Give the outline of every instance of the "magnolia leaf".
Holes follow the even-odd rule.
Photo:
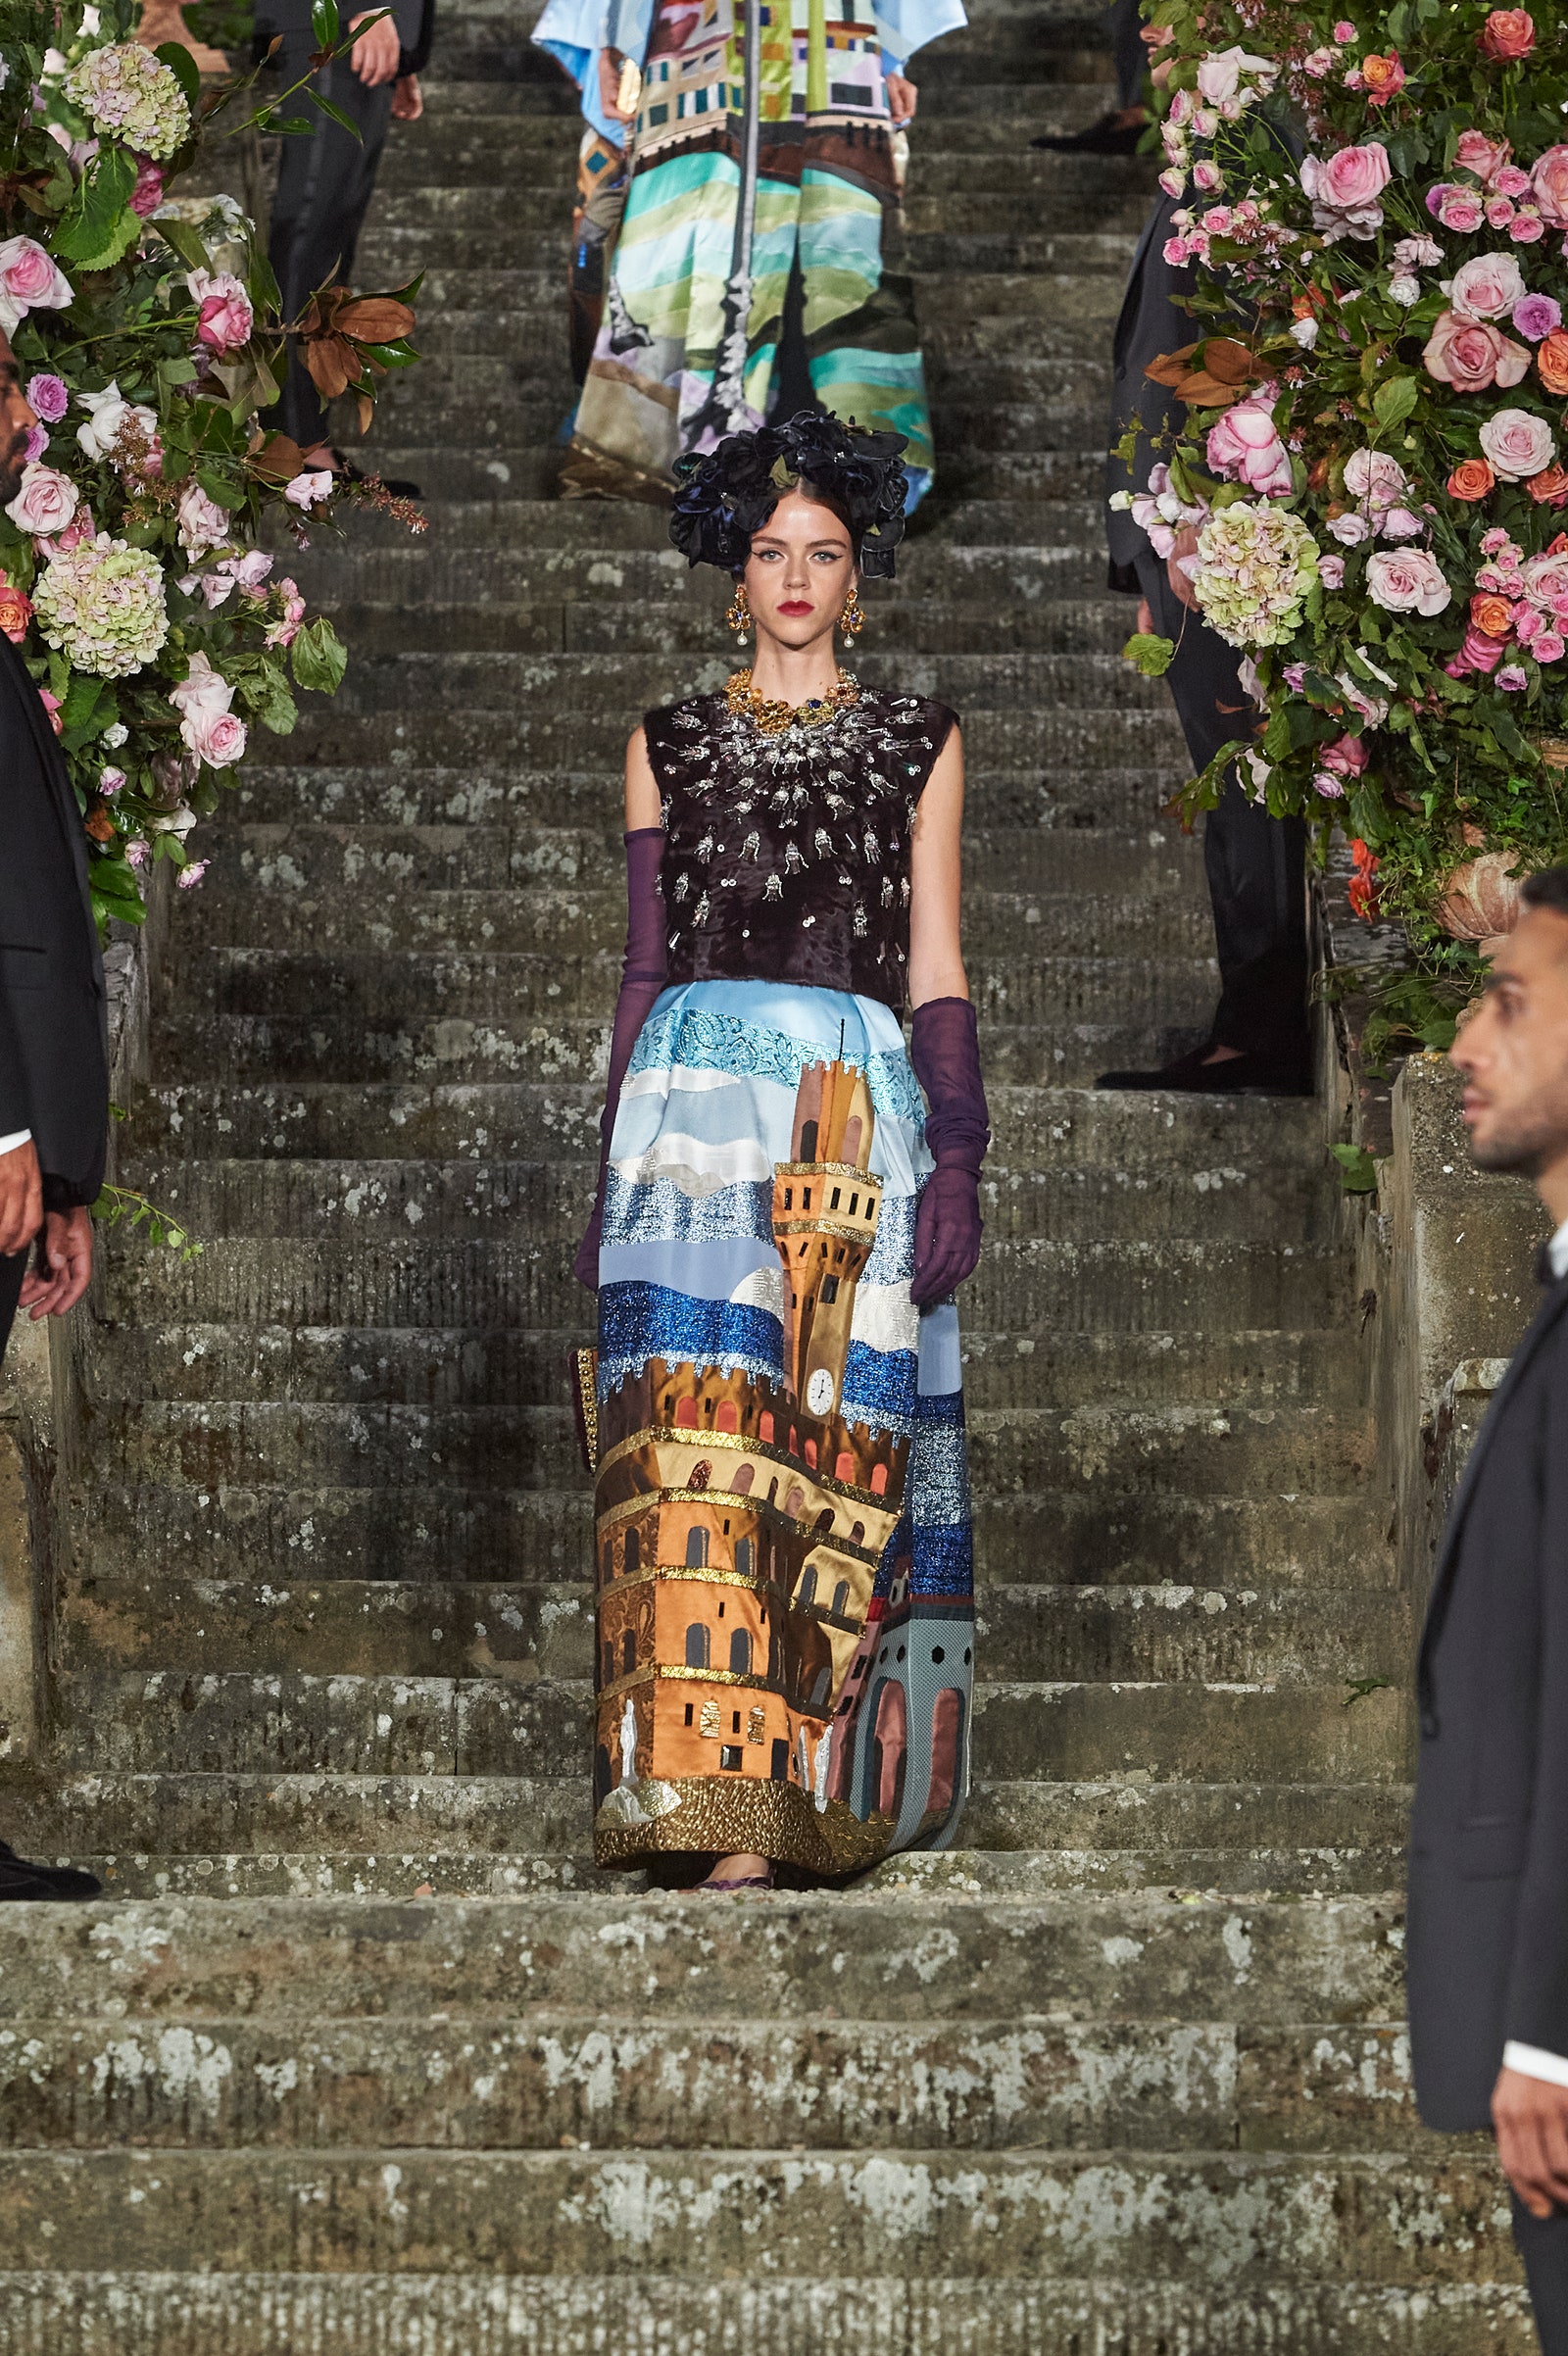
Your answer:
[[[351,135],[359,143],[363,144],[363,134],[359,125],[342,108],[312,90],[307,90],[305,95],[318,110]]]
[[[336,0],[313,0],[311,15],[312,29],[318,47],[329,51],[339,39],[340,20]]]
[[[332,334],[304,339],[304,355],[310,375],[324,400],[329,401],[341,395],[351,382],[358,383],[364,375],[364,364],[346,338]]]
[[[1189,407],[1222,409],[1232,406],[1249,383],[1262,381],[1266,368],[1248,346],[1230,337],[1214,335],[1156,358],[1144,371],[1149,378],[1169,388]]]
[[[280,486],[292,480],[303,469],[303,452],[297,442],[282,434],[274,434],[268,437],[258,450],[252,452],[249,463],[253,471],[264,479]]]
[[[179,42],[167,42],[159,45],[153,55],[173,74],[186,100],[194,123],[199,115],[201,90],[199,70],[189,48]]]
[[[1381,426],[1391,430],[1404,421],[1414,411],[1420,387],[1415,375],[1402,375],[1387,381],[1378,387],[1373,399],[1374,414]]]
[[[319,616],[300,629],[291,649],[294,677],[303,690],[334,694],[347,667],[347,652],[328,618]]]
[[[1374,1156],[1363,1147],[1347,1144],[1337,1144],[1330,1147],[1330,1153],[1339,1165],[1340,1183],[1347,1194],[1375,1194],[1379,1185]]]
[[[339,310],[334,323],[338,331],[360,343],[377,345],[395,341],[412,333],[416,324],[415,314],[407,305],[387,297],[358,298]]]
[[[1147,677],[1156,677],[1165,674],[1174,656],[1175,644],[1173,640],[1157,635],[1140,632],[1131,636],[1122,650],[1123,659],[1131,663]]]
[[[211,266],[211,257],[204,242],[194,227],[176,218],[171,218],[150,221],[147,225],[184,261],[190,270],[208,270]]]

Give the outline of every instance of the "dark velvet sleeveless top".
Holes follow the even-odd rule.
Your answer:
[[[937,701],[862,689],[858,703],[822,725],[763,736],[748,713],[730,713],[723,693],[699,697],[648,713],[645,724],[650,761],[661,791],[666,842],[662,863],[670,984],[714,978],[775,980],[857,993],[904,1012],[908,957],[909,839],[915,809],[956,714]]]

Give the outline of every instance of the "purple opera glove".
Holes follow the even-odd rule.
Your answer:
[[[641,828],[625,834],[628,914],[622,976],[612,1032],[605,1107],[601,1121],[601,1157],[596,1197],[590,1220],[573,1260],[573,1276],[590,1291],[598,1292],[600,1249],[608,1180],[609,1155],[622,1084],[638,1036],[665,983],[668,957],[664,934],[665,909],[658,881],[665,838],[662,827]]]
[[[980,1068],[976,1017],[968,1000],[947,998],[925,1002],[914,1010],[909,1059],[929,1105],[924,1133],[936,1165],[922,1193],[916,1219],[910,1300],[920,1308],[947,1296],[971,1274],[979,1258],[982,1230],[978,1193],[979,1173],[991,1136]]]

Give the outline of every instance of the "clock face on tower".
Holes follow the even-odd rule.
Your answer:
[[[811,1413],[821,1415],[827,1415],[833,1406],[836,1387],[831,1373],[827,1367],[819,1366],[812,1371],[807,1386],[806,1404]]]

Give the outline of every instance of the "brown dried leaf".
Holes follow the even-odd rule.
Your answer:
[[[1173,391],[1186,405],[1204,408],[1224,408],[1232,405],[1249,383],[1261,381],[1264,371],[1248,347],[1229,337],[1202,338],[1173,353],[1159,356],[1145,368],[1146,376]],[[1194,359],[1200,350],[1204,354],[1201,363]]]
[[[362,298],[349,303],[338,312],[335,323],[339,332],[365,343],[389,343],[413,332],[416,316],[409,307],[390,298]]]
[[[252,453],[250,461],[253,471],[270,481],[285,483],[293,479],[303,468],[303,453],[298,443],[283,434],[271,434]]]

